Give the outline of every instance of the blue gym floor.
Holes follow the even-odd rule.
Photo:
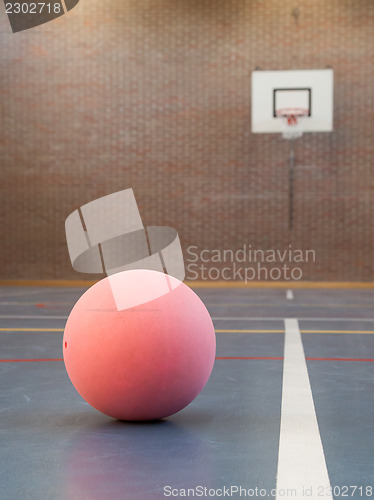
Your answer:
[[[298,319],[321,441],[334,498],[371,498],[374,485],[374,290],[294,289],[291,294],[284,289],[230,289],[206,288],[197,290],[213,317],[217,339],[217,358],[211,378],[200,396],[183,411],[167,419],[151,423],[127,423],[114,420],[99,413],[83,401],[69,381],[61,358],[63,329],[69,312],[84,290],[75,288],[36,288],[0,287],[0,363],[1,379],[0,402],[0,498],[8,500],[28,499],[101,500],[105,499],[148,500],[189,496],[217,497],[246,498],[271,497],[271,490],[276,487],[281,429],[282,385],[285,338],[285,318]],[[235,491],[242,486],[242,496]]]

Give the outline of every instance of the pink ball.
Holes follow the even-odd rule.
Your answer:
[[[174,278],[159,272],[147,270],[129,270],[115,275],[116,291],[113,296],[111,277],[101,280],[84,293],[73,308],[66,324],[63,341],[64,362],[70,379],[76,389],[85,400],[96,409],[117,419],[137,421],[158,419],[172,415],[187,406],[201,391],[208,380],[214,365],[216,345],[214,328],[209,313],[200,298],[188,287]],[[143,302],[142,297],[147,297],[146,302],[118,311],[118,285],[123,286],[120,291],[124,298],[135,303]],[[165,279],[170,291],[165,292]]]

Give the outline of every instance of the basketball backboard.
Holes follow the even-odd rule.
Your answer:
[[[303,116],[303,132],[328,132],[333,130],[333,70],[329,69],[322,70],[310,70],[266,71],[257,70],[252,73],[252,133],[282,133],[284,129],[281,116],[288,110],[298,109]]]

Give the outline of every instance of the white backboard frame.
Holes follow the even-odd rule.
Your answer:
[[[252,133],[281,133],[285,130],[282,124],[282,119],[276,116],[275,103],[277,92],[283,92],[281,101],[283,106],[296,107],[302,102],[307,103],[306,95],[310,96],[308,116],[302,118],[304,132],[331,132],[333,128],[333,69],[328,69],[318,70],[256,71],[252,72]],[[303,91],[303,99],[300,93],[297,99],[298,91]],[[296,97],[292,105],[292,96]]]

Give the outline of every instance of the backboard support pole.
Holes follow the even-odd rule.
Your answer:
[[[294,212],[293,208],[294,202],[294,176],[295,158],[294,154],[293,139],[288,142],[290,143],[289,166],[289,230],[293,230],[293,218]]]

